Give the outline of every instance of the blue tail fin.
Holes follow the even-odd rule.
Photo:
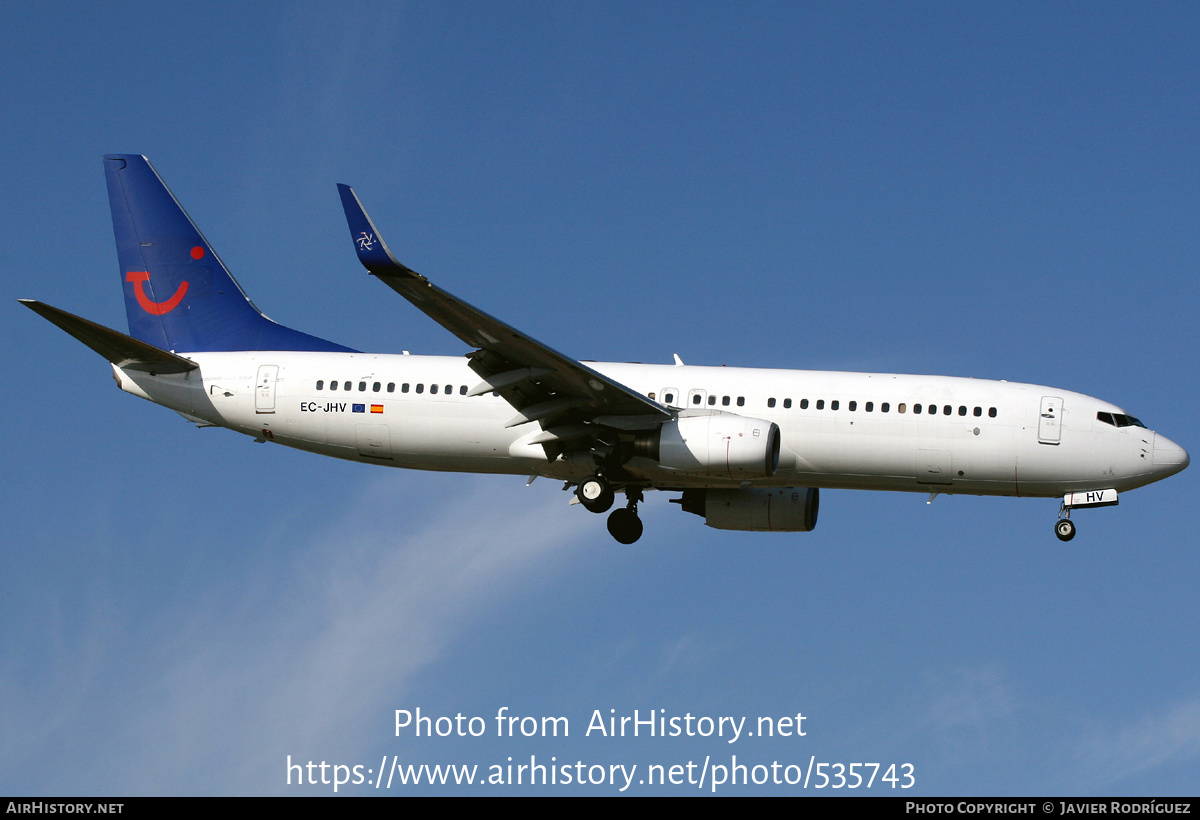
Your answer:
[[[246,296],[145,157],[138,155],[106,155],[104,161],[130,335],[166,350],[190,352],[260,350],[352,351],[348,348],[280,325],[262,315]]]

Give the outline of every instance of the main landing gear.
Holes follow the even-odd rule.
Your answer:
[[[611,513],[607,521],[607,528],[614,539],[623,544],[632,544],[640,538],[643,532],[643,525],[637,513],[637,503],[643,499],[641,488],[627,488],[626,493],[628,501],[626,507],[615,510]]]
[[[595,513],[602,513],[610,509],[614,502],[615,494],[607,480],[599,475],[592,475],[580,482],[576,490],[576,495],[582,505],[589,511]]]
[[[632,544],[640,538],[643,532],[643,525],[637,513],[637,504],[644,499],[639,487],[627,487],[625,491],[627,498],[626,506],[613,511],[606,522],[610,534],[621,544]],[[607,479],[597,473],[584,479],[576,486],[576,496],[583,507],[593,513],[603,513],[611,508],[615,499],[615,493]]]

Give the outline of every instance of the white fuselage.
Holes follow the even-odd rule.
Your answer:
[[[773,476],[752,481],[755,486],[836,488],[1045,497],[1098,488],[1133,489],[1182,469],[1187,457],[1181,448],[1144,427],[1107,424],[1097,418],[1099,413],[1124,414],[1119,407],[1078,393],[1034,385],[954,377],[639,364],[589,363],[595,370],[686,415],[724,412],[776,423],[781,433],[780,461]],[[548,459],[543,446],[527,441],[543,431],[536,421],[506,428],[515,410],[494,393],[471,397],[464,394],[481,381],[461,357],[264,351],[190,354],[200,368],[185,375],[158,376],[114,368],[121,388],[176,410],[195,420],[323,455],[412,469],[549,476],[574,482],[595,470],[588,455]],[[624,468],[655,488],[734,487],[745,482],[674,472],[645,457],[634,457]]]

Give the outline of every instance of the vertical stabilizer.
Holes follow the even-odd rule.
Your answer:
[[[280,325],[263,316],[253,305],[145,157],[138,155],[106,155],[104,161],[130,336],[168,350],[186,352],[268,350],[351,351],[345,347]]]

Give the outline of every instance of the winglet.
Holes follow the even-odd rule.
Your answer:
[[[368,271],[377,276],[399,276],[424,278],[397,261],[390,251],[351,187],[344,184],[337,184],[348,225],[359,260]]]

